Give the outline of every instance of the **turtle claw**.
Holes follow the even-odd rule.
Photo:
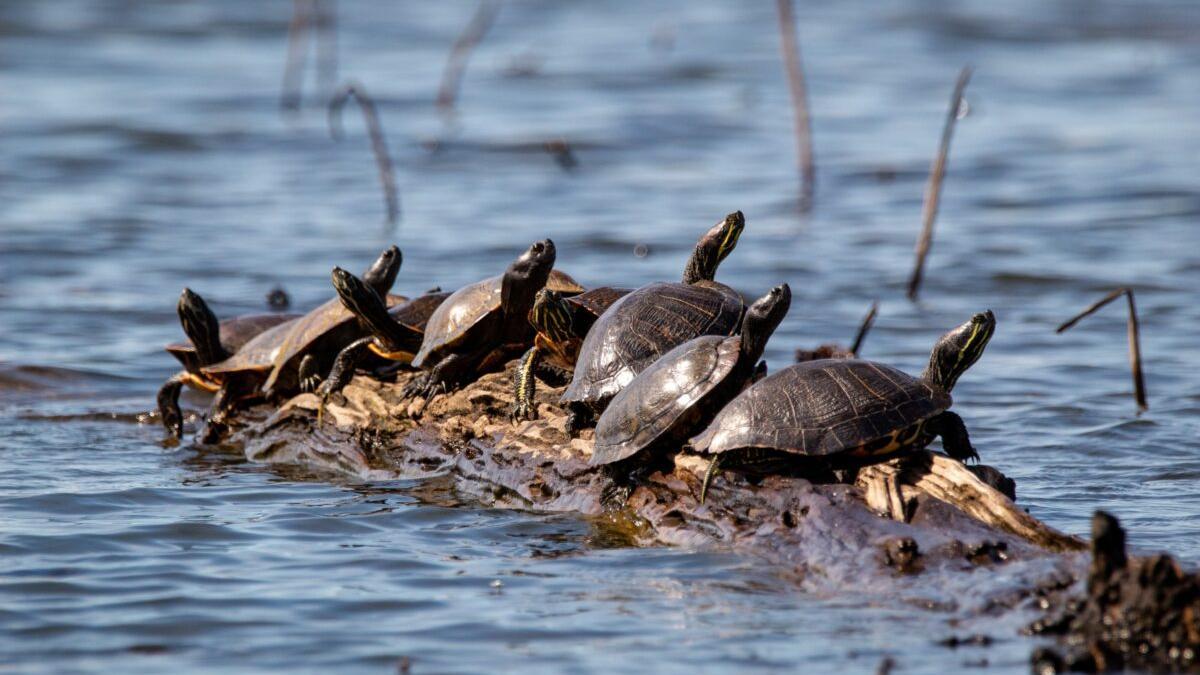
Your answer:
[[[430,378],[428,374],[421,374],[409,381],[402,389],[402,395],[406,398],[424,397],[428,383]]]
[[[312,393],[317,392],[322,383],[321,377],[311,376],[300,380],[300,389],[302,393]]]
[[[523,401],[519,401],[514,404],[510,413],[510,418],[513,423],[518,423],[524,421],[532,421],[539,418],[539,414],[535,405]]]

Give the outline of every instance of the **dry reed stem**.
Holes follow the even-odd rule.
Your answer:
[[[929,181],[926,189],[923,208],[923,226],[916,248],[914,266],[908,283],[907,294],[909,299],[915,301],[923,278],[926,258],[932,245],[933,230],[939,207],[941,192],[947,166],[950,144],[962,102],[963,94],[972,74],[972,69],[968,66],[961,70],[952,94],[950,106],[939,145],[939,149],[932,166]]]
[[[800,207],[802,211],[811,210],[815,192],[815,165],[813,151],[811,122],[804,74],[800,54],[792,0],[777,0],[778,19],[781,36],[781,51],[787,74],[793,109],[798,166],[801,176],[801,192]]]
[[[879,303],[875,300],[872,304],[868,312],[864,317],[852,344],[850,352],[854,357],[858,357],[862,345],[868,332],[872,327],[878,312]]]
[[[314,0],[293,0],[293,13],[289,24],[287,53],[282,82],[280,106],[284,111],[294,112],[299,109],[302,98],[301,92],[304,68],[307,57],[307,38],[310,30],[311,18],[315,10]]]
[[[494,0],[483,0],[469,22],[455,42],[447,59],[435,105],[444,118],[448,118],[453,114],[463,74],[472,51],[483,38],[492,25],[500,7],[499,1]]]
[[[1092,314],[1123,295],[1127,298],[1128,311],[1127,330],[1130,363],[1134,385],[1135,399],[1140,411],[1148,409],[1140,347],[1140,326],[1132,288],[1122,287],[1113,291],[1059,326],[1055,332],[1061,333],[1069,329],[1082,319]]]
[[[367,94],[361,84],[352,82],[343,85],[332,97],[329,104],[328,117],[330,132],[333,140],[341,140],[342,135],[341,122],[341,111],[348,99],[353,98],[357,101],[362,112],[377,165],[381,184],[384,193],[388,224],[393,226],[398,222],[400,215],[400,205],[393,164],[389,154],[383,130],[374,102]]]

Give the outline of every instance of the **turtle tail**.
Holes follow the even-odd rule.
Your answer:
[[[699,499],[700,504],[704,504],[706,499],[707,490],[712,478],[720,471],[721,455],[714,455],[703,477]]]

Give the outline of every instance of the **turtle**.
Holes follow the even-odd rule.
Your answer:
[[[951,411],[951,391],[959,378],[980,357],[994,332],[996,319],[991,311],[979,313],[941,337],[933,349],[927,368],[918,378],[887,365],[863,359],[823,359],[792,365],[750,386],[721,410],[706,430],[689,441],[691,451],[713,456],[701,487],[702,502],[709,483],[721,466],[733,466],[759,474],[778,469],[809,474],[828,474],[830,469],[862,467],[922,449],[939,435],[946,455],[964,462],[979,459],[961,417]]]
[[[591,466],[607,466],[614,485],[606,493],[610,502],[615,495],[627,496],[630,489],[662,461],[678,450],[692,436],[703,429],[716,413],[753,380],[768,340],[788,312],[792,297],[789,285],[783,284],[773,288],[746,309],[738,334],[731,336],[701,335],[673,348],[640,373],[614,397],[597,422],[594,448],[589,462]]]
[[[239,403],[260,393],[271,396],[315,388],[325,370],[322,365],[329,363],[345,344],[359,337],[363,329],[335,298],[307,314],[264,331],[250,340],[230,357],[218,363],[202,368],[203,375],[221,384],[209,413],[209,428],[204,440],[213,441],[224,427],[226,417]],[[364,276],[372,286],[387,291],[394,281],[402,260],[399,249],[394,246],[383,252]],[[187,331],[193,342],[215,328],[205,315],[196,315],[186,320]],[[389,306],[408,301],[404,296],[388,295]],[[279,374],[272,388],[266,387],[270,374]],[[285,350],[291,350],[292,356],[280,365]]]
[[[219,322],[217,332],[207,334],[208,342],[198,345],[185,341],[168,344],[165,349],[181,363],[183,369],[166,380],[157,394],[157,403],[162,423],[172,437],[178,438],[182,436],[182,415],[177,402],[184,384],[202,391],[215,392],[219,389],[219,383],[212,381],[203,374],[202,368],[227,358],[255,336],[268,329],[297,317],[299,315],[274,313],[239,316]],[[208,322],[217,323],[217,318],[202,297],[188,288],[184,288],[178,301],[177,310],[182,320],[186,314],[205,313],[209,315]]]
[[[656,359],[676,346],[701,335],[731,336],[739,325],[744,307],[743,299],[736,291],[713,280],[718,266],[734,248],[746,224],[742,212],[738,211],[728,215],[701,237],[687,263],[681,283],[654,283],[638,288],[612,304],[597,320],[583,340],[571,381],[559,400],[569,408],[568,429],[573,435],[592,422],[616,393]]]
[[[568,274],[551,274],[556,257],[555,245],[549,238],[534,243],[509,266],[503,275],[488,278],[458,289],[437,308],[429,319],[420,347],[410,365],[429,371],[424,375],[409,382],[404,391],[405,395],[429,398],[439,392],[447,392],[482,374],[496,370],[511,357],[525,350],[534,338],[527,317],[537,291],[544,287],[575,293],[583,290]]]
[[[307,383],[294,381],[300,361],[309,354],[320,361],[317,372],[325,374],[339,350],[362,335],[363,327],[342,305],[337,297],[327,301],[298,320],[283,340],[272,362],[270,372],[262,386],[263,391],[272,395],[281,395],[299,388],[309,391],[317,385],[310,377]],[[381,295],[388,295],[402,264],[402,255],[399,247],[391,246],[382,253],[362,277]]]
[[[543,379],[557,386],[565,383],[574,367],[584,337],[598,318],[615,302],[632,291],[628,288],[598,287],[573,296],[565,296],[560,292],[546,288],[539,290],[529,314],[529,321],[537,333],[532,347],[523,355],[514,377],[514,404],[512,414],[514,420],[537,419],[536,395],[536,379]],[[550,358],[543,362],[543,354]]]
[[[344,269],[336,266],[331,274],[333,285],[343,306],[357,318],[369,331],[368,335],[352,342],[339,352],[328,375],[322,382],[317,392],[322,404],[318,411],[318,417],[329,397],[338,392],[348,383],[358,365],[370,354],[386,361],[408,364],[420,347],[428,321],[436,310],[451,294],[438,288],[431,289],[421,296],[388,310],[383,299],[371,286]]]

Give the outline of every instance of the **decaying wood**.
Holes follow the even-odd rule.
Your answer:
[[[680,454],[671,473],[653,473],[648,484],[635,490],[621,513],[605,513],[600,501],[608,477],[588,464],[592,443],[590,430],[573,439],[566,432],[566,415],[554,403],[562,389],[541,386],[538,392],[540,420],[513,424],[507,416],[512,402],[511,370],[488,375],[458,393],[429,400],[402,400],[399,391],[408,375],[391,384],[360,376],[327,405],[324,426],[315,424],[316,398],[306,393],[273,410],[261,407],[246,414],[248,423],[234,438],[253,461],[307,464],[370,479],[416,478],[437,475],[452,475],[459,489],[486,504],[545,512],[575,512],[604,519],[637,543],[727,548],[755,555],[778,566],[780,573],[821,589],[851,588],[893,594],[895,574],[908,573],[907,592],[954,598],[954,608],[983,607],[998,597],[1015,597],[1047,576],[1081,577],[1086,563],[1081,556],[1052,555],[1051,551],[1078,550],[1084,544],[1039,523],[955,461],[927,452],[906,466],[861,473],[858,484],[815,484],[799,477],[771,476],[754,485],[736,472],[725,472],[713,479],[706,504],[698,503],[700,483],[708,462],[701,457]],[[1007,571],[983,594],[976,573],[1002,559]],[[880,509],[869,483],[882,477],[895,485],[883,493],[890,507]],[[896,519],[879,513],[903,514]]]

